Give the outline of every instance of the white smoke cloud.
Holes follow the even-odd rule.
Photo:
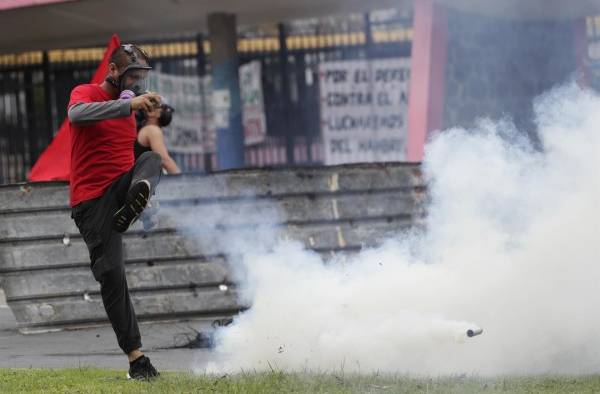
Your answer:
[[[246,296],[252,300],[252,308],[234,319],[234,324],[219,331],[213,363],[195,366],[198,371],[285,370],[340,370],[362,372],[380,371],[435,375],[457,373],[500,374],[541,373],[596,373],[600,365],[600,245],[598,241],[600,186],[600,97],[570,84],[540,97],[535,104],[536,121],[544,152],[532,150],[509,122],[483,121],[476,130],[452,129],[439,134],[427,145],[424,172],[428,182],[431,202],[424,232],[399,235],[375,249],[366,250],[351,259],[324,264],[320,257],[292,241],[264,241],[271,246],[256,251],[249,242],[235,243],[246,277]],[[484,328],[484,335],[467,340],[465,330],[476,325]]]

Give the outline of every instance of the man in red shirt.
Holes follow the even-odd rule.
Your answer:
[[[131,302],[124,269],[122,235],[143,211],[159,180],[161,172],[161,158],[156,152],[146,152],[134,163],[133,145],[136,139],[135,110],[150,111],[160,104],[160,97],[153,93],[146,93],[145,82],[150,69],[148,56],[135,45],[127,44],[115,49],[111,55],[108,76],[102,84],[85,84],[74,87],[67,110],[71,125],[71,162],[70,193],[72,216],[89,250],[93,275],[100,284],[103,303],[116,335],[120,347],[128,357],[130,364],[128,376],[134,379],[145,379],[157,376],[158,372],[140,350],[142,345],[136,315]]]

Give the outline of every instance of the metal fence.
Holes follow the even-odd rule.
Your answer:
[[[318,65],[323,61],[411,56],[412,22],[409,12],[395,12],[385,17],[374,15],[354,15],[352,19],[347,17],[340,23],[324,23],[318,20],[276,25],[266,29],[241,31],[238,43],[241,64],[255,60],[261,60],[263,72],[263,86],[267,126],[267,137],[264,143],[247,147],[245,157],[246,167],[254,167],[321,164],[323,160],[320,132]],[[103,48],[86,48],[0,56],[0,184],[26,181],[28,171],[51,140],[66,116],[66,108],[72,87],[90,80],[103,53]],[[152,54],[154,68],[168,74],[183,75],[204,75],[210,72],[210,45],[203,35],[176,40],[140,43]],[[215,153],[188,153],[172,155],[184,172],[210,172],[218,169]]]

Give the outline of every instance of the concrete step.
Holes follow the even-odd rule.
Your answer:
[[[5,307],[7,307],[5,294],[2,288],[0,288],[0,308]]]

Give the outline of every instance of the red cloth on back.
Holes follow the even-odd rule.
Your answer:
[[[65,181],[70,179],[71,153],[71,142],[69,126],[69,122],[67,118],[62,124],[58,132],[51,143],[40,156],[30,172],[28,177],[30,181],[54,181],[58,180]],[[108,72],[108,65],[110,55],[114,49],[120,46],[120,39],[116,34],[111,37],[103,58],[92,79],[91,83],[97,84],[102,83]]]
[[[81,125],[71,124],[71,162],[70,189],[71,207],[81,202],[100,197],[112,182],[121,175],[130,170],[134,162],[133,146],[137,136],[135,120],[133,112],[130,116],[104,120],[87,125]],[[102,102],[116,99],[112,97],[97,84],[80,85],[73,89],[68,107],[79,103]]]

